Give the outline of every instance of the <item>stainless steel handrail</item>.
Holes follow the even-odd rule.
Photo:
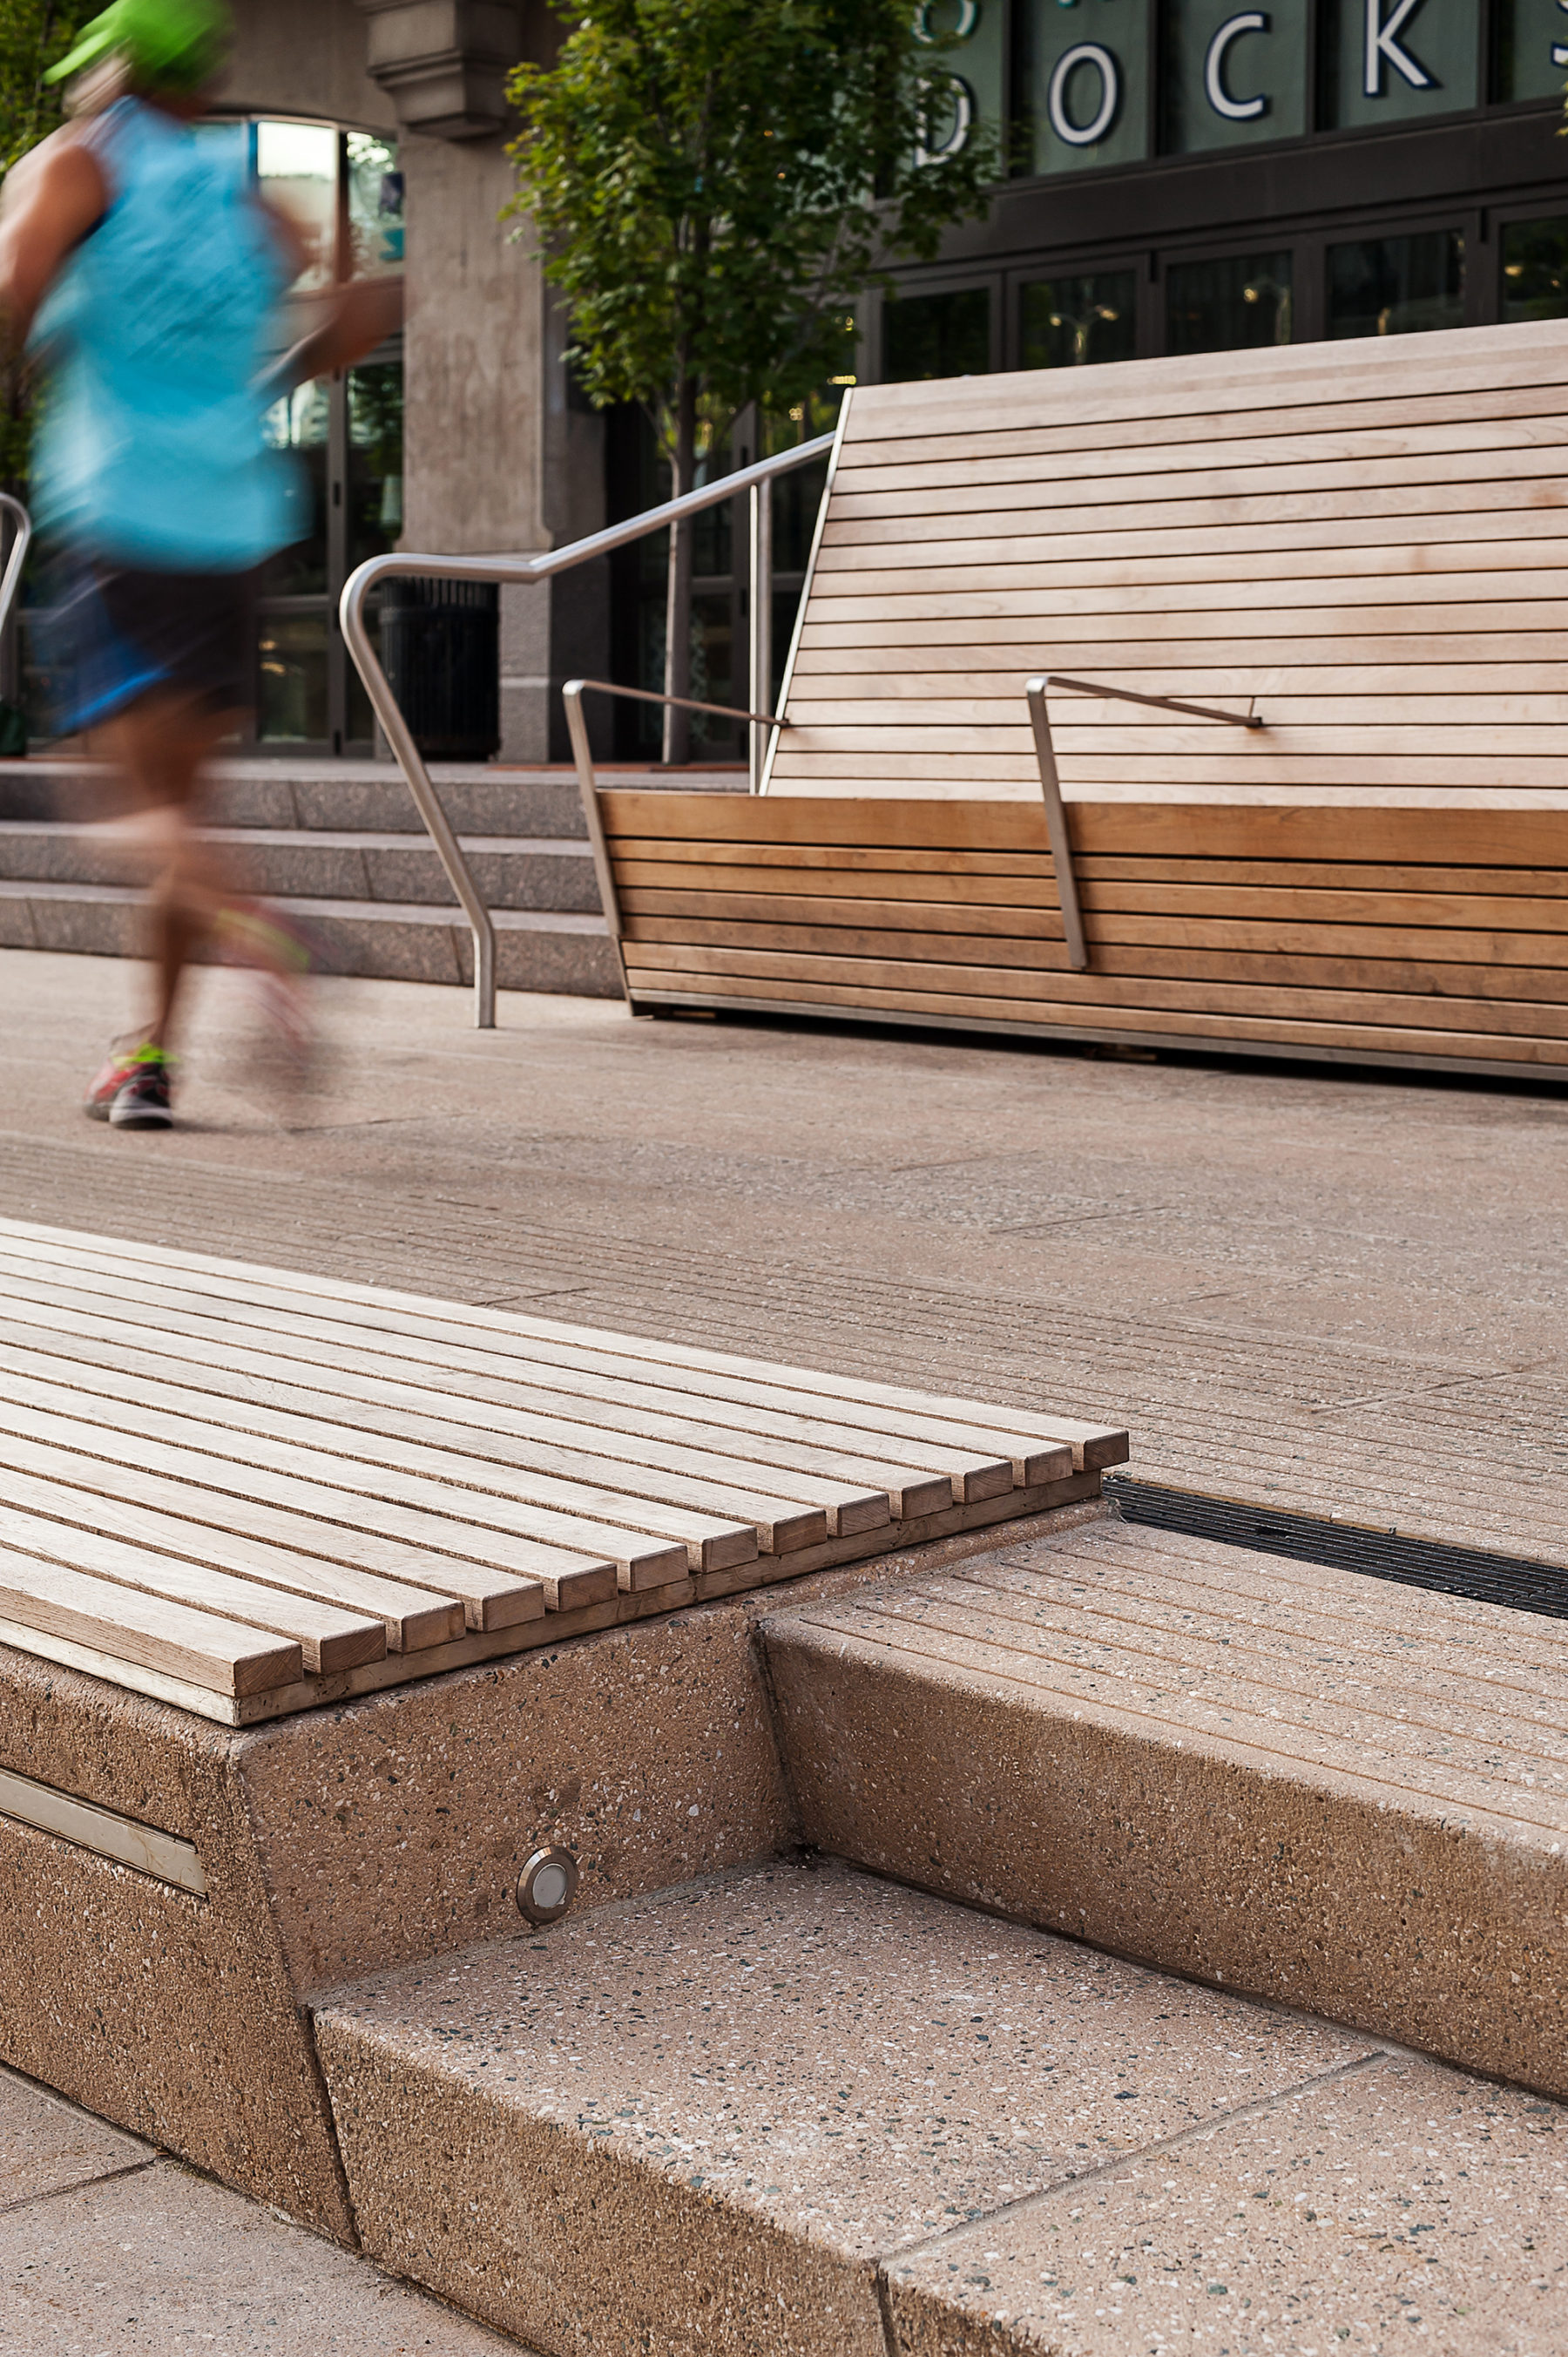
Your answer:
[[[1251,709],[1245,716],[1215,707],[1133,691],[1116,685],[1055,673],[1031,676],[1025,683],[1026,698],[1035,741],[1046,818],[1058,889],[1069,965],[1075,971],[1087,971],[1089,959],[1069,834],[1058,769],[1047,703],[1048,690],[1065,688],[1102,699],[1126,701],[1256,730],[1265,728],[1266,722]]]
[[[594,860],[605,921],[619,963],[624,990],[625,968],[621,947],[623,929],[613,869],[605,835],[591,749],[582,707],[583,694],[592,691],[662,706],[674,706],[731,719],[743,719],[766,735],[780,724],[771,716],[580,677],[564,683],[563,700],[587,833]]]
[[[30,515],[24,503],[9,493],[0,492],[0,511],[11,519],[16,528],[16,537],[0,582],[0,633],[4,632],[10,619],[32,537],[33,530]]]
[[[495,929],[488,909],[367,634],[363,610],[366,596],[381,581],[393,577],[430,577],[513,584],[536,583],[623,547],[676,520],[703,511],[830,452],[835,436],[829,433],[735,472],[627,521],[558,549],[532,557],[499,555],[457,556],[400,552],[372,558],[360,565],[346,582],[338,607],[343,635],[379,720],[474,934],[475,1028],[495,1028]]]

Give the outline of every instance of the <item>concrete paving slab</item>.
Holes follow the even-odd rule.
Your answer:
[[[156,2150],[0,2067],[0,2213],[91,2180],[151,2163]]]
[[[134,1018],[136,970],[111,961],[2,952],[0,1207],[8,1212],[492,1302],[567,1302],[575,1318],[871,1375],[1019,1401],[1047,1398],[1135,1428],[1137,1469],[1155,1479],[1560,1561],[1568,1559],[1568,1348],[1560,1238],[1568,1214],[1568,1097],[1499,1087],[1087,1058],[1017,1048],[712,1022],[632,1022],[615,1001],[503,996],[499,1031],[475,1033],[466,996],[429,985],[332,981],[317,996],[330,1049],[316,1094],[285,1100],[268,1090],[247,1001],[231,975],[203,975],[194,998],[182,1131],[131,1139],[90,1131],[77,1103],[106,1036]]]
[[[1052,2357],[1131,2357],[1155,2352],[1248,2357],[1336,2357],[1340,2350],[1378,2357],[1419,2350],[1455,2357],[1558,2357],[1568,2311],[1568,2111],[1410,2058],[1388,2058],[1304,2088],[1154,2152],[991,2218],[886,2269],[893,2357],[1002,2357],[1002,2352],[1052,2352]]]
[[[1037,1546],[1001,1547],[930,1577],[769,1615],[764,1624],[782,1749],[808,1840],[861,1864],[1204,1979],[1249,1989],[1558,2095],[1568,2094],[1568,1992],[1563,1970],[1568,1872],[1568,1622],[1109,1521]]]
[[[518,2346],[365,2263],[165,2158],[135,2175],[84,2187],[0,2215],[0,2339],[8,2357],[167,2357],[210,2349],[252,2352],[264,2357],[498,2357]]]
[[[879,2258],[1053,2182],[1356,2061],[1372,2050],[1346,2032],[1169,1981],[1084,1949],[835,1867],[779,1865],[732,1873],[335,1995],[317,2014],[317,2034],[361,2236],[374,2257],[550,2351],[797,2352],[884,2357],[875,2274]]]

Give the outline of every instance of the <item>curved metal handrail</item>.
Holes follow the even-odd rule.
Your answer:
[[[0,582],[0,634],[9,623],[33,534],[32,518],[24,503],[11,494],[0,491],[0,511],[10,518],[16,528],[16,537]]]
[[[399,552],[369,559],[352,573],[342,590],[339,611],[343,635],[374,709],[471,928],[474,940],[475,1028],[495,1028],[495,931],[493,922],[368,636],[363,611],[367,593],[381,580],[396,577],[430,577],[502,584],[535,583],[623,547],[669,523],[727,500],[742,491],[828,454],[837,437],[830,432],[557,550],[532,556],[457,556]]]

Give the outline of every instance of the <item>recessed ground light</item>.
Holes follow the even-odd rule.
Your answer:
[[[516,1900],[520,1910],[530,1922],[542,1926],[557,1921],[570,1910],[580,1877],[575,1855],[562,1846],[549,1846],[534,1852],[525,1863],[517,1885]]]

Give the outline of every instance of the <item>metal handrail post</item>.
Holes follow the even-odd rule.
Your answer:
[[[836,437],[829,433],[743,469],[560,549],[536,556],[456,556],[399,552],[368,559],[350,575],[340,596],[339,613],[343,635],[371,703],[474,934],[476,1028],[495,1028],[494,928],[466,859],[397,705],[365,625],[364,604],[371,588],[388,577],[428,577],[477,580],[497,584],[534,584],[631,544],[675,520],[701,511],[827,453]]]
[[[755,711],[771,705],[772,637],[772,479],[768,478],[753,484],[750,495],[750,701]],[[749,727],[750,790],[755,794],[760,791],[766,767],[770,730],[754,719]]]
[[[0,583],[0,636],[9,623],[31,541],[33,529],[29,511],[21,501],[9,493],[0,492],[0,511],[11,519],[16,530],[16,536]]]
[[[341,628],[374,709],[471,929],[473,943],[475,1027],[495,1028],[495,931],[493,921],[381,664],[370,644],[360,598],[350,600],[349,592],[366,568],[362,566],[346,586],[341,607]]]
[[[1076,971],[1087,971],[1089,961],[1072,854],[1047,705],[1047,677],[1039,674],[1026,681],[1026,695],[1034,735],[1046,815],[1069,966]]]

